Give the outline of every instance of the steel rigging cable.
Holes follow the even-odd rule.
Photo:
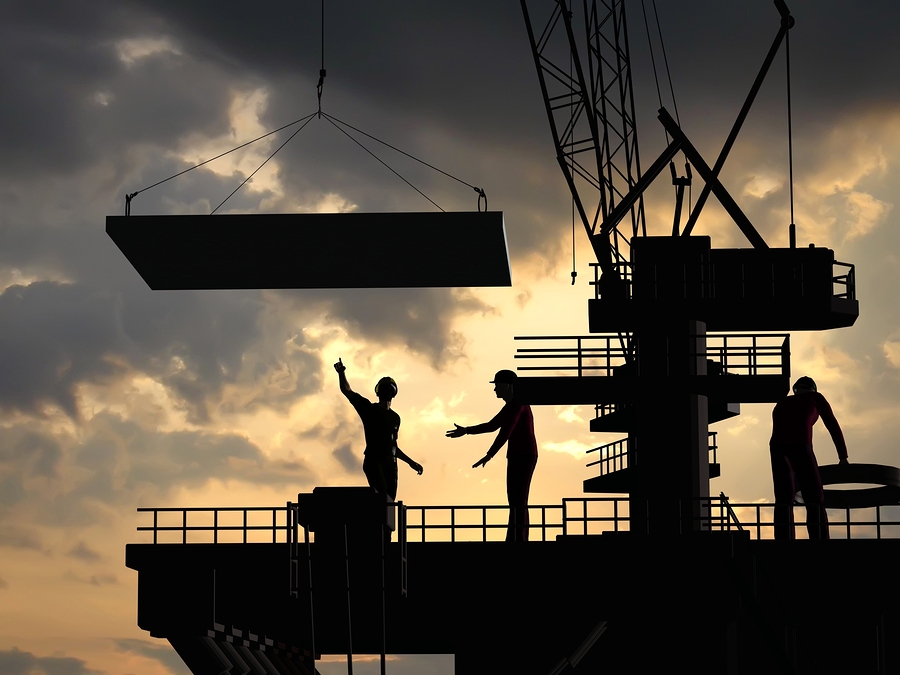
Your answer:
[[[787,90],[788,143],[789,165],[789,190],[790,212],[789,239],[791,248],[796,248],[796,228],[794,220],[794,201],[793,178],[792,126],[791,80],[790,51],[790,31],[787,31],[785,35],[786,68]]]
[[[478,194],[477,209],[481,213],[483,202],[485,213],[489,207],[484,189],[470,184],[404,151],[322,111],[321,102],[326,72],[324,59],[325,47],[325,23],[324,0],[321,0],[321,43],[319,79],[316,86],[318,105],[317,111],[222,153],[139,190],[125,195],[125,215],[130,215],[132,198],[141,193],[211,162],[239,149],[243,148],[299,123],[302,126],[280,145],[217,206],[211,211],[210,215],[214,214],[306,126],[313,117],[323,117],[438,209],[445,212],[440,206],[339,125],[346,127],[369,138],[474,190]]]

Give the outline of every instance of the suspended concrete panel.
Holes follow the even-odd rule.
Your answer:
[[[503,212],[452,212],[440,213],[261,214],[134,216],[107,216],[106,231],[152,290],[218,289],[295,289],[437,287],[495,287],[512,286]]]

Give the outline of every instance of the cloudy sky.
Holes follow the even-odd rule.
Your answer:
[[[505,503],[503,461],[473,472],[490,438],[444,439],[445,429],[486,420],[500,408],[488,382],[496,369],[514,367],[515,335],[585,335],[591,258],[583,231],[576,236],[578,285],[570,286],[572,251],[571,200],[556,162],[519,4],[513,0],[327,1],[323,110],[487,191],[491,209],[504,211],[514,278],[513,288],[340,291],[151,292],[104,233],[105,215],[122,213],[123,196],[316,110],[315,86],[320,64],[320,3],[312,0],[239,2],[5,0],[0,7],[0,339],[0,673],[160,675],[185,672],[170,647],[136,628],[136,573],[124,568],[124,545],[138,540],[136,506],[276,505],[318,485],[361,485],[362,426],[338,390],[332,363],[342,357],[351,385],[366,396],[384,373],[400,382],[401,447],[426,467],[421,478],[401,466],[399,497],[409,504]],[[833,247],[838,258],[856,264],[861,315],[854,327],[825,334],[793,334],[794,375],[811,374],[831,401],[847,437],[851,460],[897,464],[894,441],[900,425],[900,315],[893,286],[900,277],[900,238],[893,198],[900,186],[900,57],[894,36],[900,13],[895,2],[790,2],[797,23],[792,36],[796,224],[799,243]],[[779,16],[768,0],[727,3],[687,0],[658,6],[682,126],[711,165],[778,28]],[[427,211],[431,205],[323,120],[314,120],[224,207],[223,212]],[[771,245],[786,246],[789,214],[784,60],[779,57],[723,173],[723,181]],[[553,504],[581,493],[586,450],[617,437],[589,434],[587,407],[546,407],[535,411],[540,454],[531,503]],[[209,213],[288,136],[283,133],[136,197],[133,214]],[[766,446],[772,405],[754,405],[717,427],[723,476],[711,484],[739,502],[772,499]],[[640,2],[629,2],[641,154],[646,167],[664,145]],[[475,210],[472,190],[386,152],[383,158],[446,210]],[[713,199],[696,229],[719,246],[747,245]],[[651,234],[670,231],[674,198],[664,176],[646,203]],[[829,438],[817,431],[820,464],[835,460]],[[425,672],[422,661],[394,661],[395,672]]]

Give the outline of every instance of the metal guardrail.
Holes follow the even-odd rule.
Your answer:
[[[629,467],[628,437],[622,439],[587,450],[586,454],[598,453],[598,459],[588,463],[585,467],[599,466],[599,475],[603,476]],[[717,464],[717,432],[712,431],[708,433],[708,448],[711,456],[710,463]],[[635,452],[632,452],[632,459],[636,460]]]
[[[833,297],[856,300],[855,265],[838,261],[833,261],[833,267],[832,288]],[[623,262],[616,265],[624,285],[626,300],[632,300],[632,282],[633,266],[629,263]],[[594,280],[588,283],[594,287],[595,299],[601,299],[600,284],[601,269],[599,263],[590,263],[594,273]],[[711,278],[704,283],[706,287],[706,294],[710,297],[715,297],[716,283],[715,278]]]
[[[603,445],[587,450],[585,454],[598,453],[598,459],[587,464],[588,468],[594,466],[599,465],[599,475],[603,476],[619,470],[625,469],[629,466],[628,457],[628,438],[624,438],[617,441]]]
[[[292,503],[288,502],[286,506],[278,507],[217,507],[213,508],[197,507],[182,508],[174,507],[152,508],[137,508],[138,513],[152,513],[153,518],[152,525],[136,527],[139,532],[152,532],[152,543],[292,543],[295,529],[292,525]],[[170,541],[159,541],[166,537],[165,532],[177,535]],[[263,524],[258,514],[268,514]],[[254,537],[253,533],[264,533],[263,537]],[[189,533],[203,534],[192,538]]]
[[[475,542],[504,541],[508,525],[509,506],[407,506],[407,537],[410,542]],[[599,534],[605,531],[628,531],[628,498],[565,498],[560,505],[529,505],[529,541],[553,541],[558,535]]]
[[[514,359],[539,359],[552,361],[554,365],[520,366],[516,370],[527,371],[575,371],[579,377],[588,373],[611,376],[614,369],[625,364],[629,360],[630,352],[627,346],[628,340],[619,335],[591,335],[587,336],[516,336],[514,340],[545,341],[574,341],[574,346],[560,346],[528,348],[517,348]]]
[[[617,270],[624,285],[624,298],[630,300],[632,296],[632,283],[633,265],[629,262],[620,262],[613,265]],[[593,275],[594,279],[588,284],[594,287],[595,299],[601,299],[601,286],[600,279],[602,272],[600,263],[588,263],[593,269]]]
[[[226,543],[288,543],[295,547],[314,541],[316,536],[298,523],[296,503],[288,502],[285,507],[161,508],[138,508],[139,513],[153,513],[152,525],[136,527],[138,532],[151,532],[153,544]],[[509,505],[465,505],[460,506],[405,506],[397,520],[398,528],[405,528],[406,540],[410,542],[504,541],[508,525]],[[567,498],[557,505],[532,505],[528,506],[530,541],[551,541],[561,534],[598,534],[605,530],[622,531],[628,529],[628,498]],[[253,521],[252,514],[271,513],[271,521],[261,524]],[[226,515],[241,514],[236,523],[228,522]]]
[[[856,291],[855,276],[855,269],[854,265],[847,263],[835,261],[833,266],[847,269],[843,274],[836,274],[833,278],[833,291],[834,297],[852,300],[856,300],[855,289]]]
[[[634,364],[634,373],[640,373],[641,365],[640,341],[630,336],[600,334],[583,336],[516,336],[514,340],[543,341],[550,344],[537,347],[517,348],[514,358],[545,361],[539,365],[518,366],[516,370],[527,371],[574,372],[577,377],[594,375],[612,376],[614,370],[630,361]],[[710,333],[703,336],[696,336],[701,351],[688,354],[678,351],[679,358],[705,358],[720,365],[723,374],[744,375],[776,374],[788,376],[790,372],[790,335],[785,333],[750,334],[746,333]]]
[[[725,334],[711,333],[706,335],[705,356],[721,365],[723,373],[746,375],[772,374],[790,376],[790,334]]]
[[[152,532],[152,544],[235,543],[287,543],[296,547],[314,540],[314,534],[301,529],[295,517],[296,505],[290,502],[284,507],[167,508],[139,508],[139,513],[153,513],[153,525],[137,527],[138,532]],[[509,507],[500,505],[471,505],[467,506],[407,506],[405,516],[398,519],[398,526],[403,527],[405,519],[406,542],[487,542],[505,540]],[[628,497],[564,498],[559,505],[529,505],[530,541],[554,541],[558,535],[581,536],[630,530]],[[745,531],[755,540],[773,539],[774,535],[774,503],[734,503],[721,496],[705,498],[700,529],[708,531]],[[866,508],[827,508],[830,536],[834,539],[869,539],[900,538],[900,504]],[[807,538],[804,505],[794,505],[796,539]],[[266,525],[251,522],[256,513],[267,514]],[[181,521],[174,524],[163,522],[168,514],[177,514]],[[204,513],[212,522],[192,523],[191,518],[197,518]],[[241,514],[237,525],[225,522],[231,514]]]
[[[829,534],[832,539],[867,539],[900,538],[900,503],[861,509],[837,508],[826,508],[829,522]],[[712,531],[728,531],[741,530],[749,532],[751,540],[774,539],[774,503],[734,503],[723,497],[712,497],[706,500],[709,510],[704,519]],[[796,539],[808,539],[805,517],[806,508],[796,503],[793,507]]]

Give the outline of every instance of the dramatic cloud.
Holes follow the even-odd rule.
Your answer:
[[[313,471],[302,461],[294,459],[271,459],[245,437],[234,434],[193,431],[168,432],[145,429],[136,423],[108,413],[99,413],[83,423],[76,436],[60,431],[55,440],[64,450],[58,469],[61,475],[53,480],[35,480],[29,469],[15,470],[20,464],[0,462],[0,477],[8,474],[3,495],[6,506],[27,505],[27,511],[34,520],[50,527],[81,526],[113,520],[123,507],[131,507],[145,500],[161,500],[178,488],[200,488],[212,480],[240,482],[251,485],[297,489],[311,485],[315,478]],[[37,533],[20,526],[3,525],[0,529],[0,545],[22,549],[43,550]],[[98,562],[100,554],[79,541],[65,555],[87,562]],[[15,439],[23,434],[17,427],[0,430],[0,446],[8,439]]]
[[[88,547],[83,541],[79,541],[76,545],[65,554],[68,556],[87,563],[94,563],[101,560],[102,556],[97,552]]]
[[[7,675],[91,675],[99,672],[86,668],[85,661],[76,658],[66,657],[39,657],[30,652],[22,651],[14,647],[10,650],[0,651],[0,673]]]
[[[156,642],[134,639],[120,639],[115,642],[116,647],[119,651],[137,654],[160,663],[170,672],[174,675],[191,675],[191,672],[171,646],[166,642],[162,641]]]
[[[358,473],[362,467],[362,463],[359,457],[353,452],[352,447],[348,444],[344,444],[333,450],[332,455],[344,469],[347,473]]]
[[[272,340],[260,345],[264,306],[256,294],[229,296],[192,293],[157,294],[139,289],[117,293],[77,284],[38,282],[25,286],[11,286],[0,295],[0,320],[8,326],[0,340],[0,366],[6,375],[0,382],[0,408],[34,414],[47,413],[47,406],[56,406],[74,419],[80,417],[77,389],[82,384],[108,385],[139,370],[162,383],[198,423],[209,420],[211,410],[222,403],[225,388],[253,390],[240,401],[244,407],[260,404],[283,406],[319,388],[319,359],[312,351],[304,349],[302,332],[287,340]]]
[[[31,530],[15,526],[7,525],[2,525],[0,528],[0,547],[8,547],[29,550],[41,551],[43,547],[41,541],[37,535]]]

